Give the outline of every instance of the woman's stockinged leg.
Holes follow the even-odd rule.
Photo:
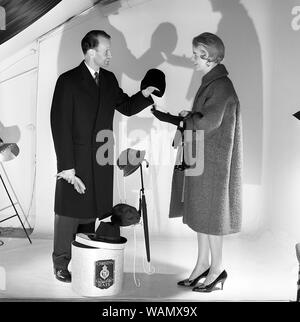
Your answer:
[[[208,235],[209,249],[210,249],[211,257],[211,262],[209,274],[207,276],[204,282],[205,286],[213,282],[222,272],[224,270],[222,261],[223,241],[223,236],[213,235]]]
[[[198,247],[198,252],[197,261],[194,269],[190,277],[190,279],[196,278],[198,276],[204,272],[209,268],[209,243],[208,236],[207,234],[197,233]]]

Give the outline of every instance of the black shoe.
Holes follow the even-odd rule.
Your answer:
[[[58,280],[63,282],[70,283],[71,281],[71,276],[70,272],[66,269],[55,269],[55,272],[54,273],[57,280],[58,278]]]
[[[198,276],[194,279],[190,280],[191,279],[186,279],[178,282],[177,285],[182,286],[188,287],[192,287],[196,285],[200,279],[206,277],[208,275],[209,271],[209,269],[207,269],[207,270]]]
[[[207,285],[202,284],[202,285],[194,287],[192,290],[192,291],[201,292],[210,292],[217,289],[214,287],[219,283],[221,283],[221,288],[223,291],[223,286],[227,277],[228,276],[226,271],[224,270],[213,282]]]

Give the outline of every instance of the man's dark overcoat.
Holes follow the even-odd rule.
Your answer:
[[[78,67],[66,72],[59,77],[56,84],[51,109],[51,127],[57,159],[57,172],[74,168],[78,177],[83,181],[86,187],[86,194],[79,194],[72,185],[63,179],[57,180],[55,194],[55,213],[59,215],[77,218],[103,218],[106,213],[110,211],[113,205],[113,164],[99,165],[95,155],[100,160],[102,152],[109,146],[111,150],[105,156],[113,155],[113,144],[112,140],[100,142],[102,130],[112,130],[115,109],[125,115],[129,116],[137,113],[153,103],[152,97],[146,98],[139,92],[130,97],[122,91],[114,74],[104,69],[100,69],[100,84],[99,88],[83,61]],[[114,162],[110,158],[110,163]]]

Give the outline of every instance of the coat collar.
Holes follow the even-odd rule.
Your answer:
[[[80,75],[82,83],[85,89],[93,98],[98,99],[99,89],[94,80],[90,72],[84,62],[83,60],[79,66],[78,66],[80,71]],[[99,72],[100,80],[101,82],[101,71]]]
[[[202,86],[205,86],[217,79],[228,76],[228,72],[223,64],[218,64],[205,75],[203,76],[202,81]]]

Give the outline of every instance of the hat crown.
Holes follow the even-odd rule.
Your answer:
[[[117,161],[117,164],[120,170],[123,170],[123,174],[125,177],[131,174],[138,169],[138,168],[143,160],[144,160],[145,152],[143,149],[142,151],[129,148],[128,148],[121,153]]]
[[[141,216],[141,215],[138,210],[134,207],[127,204],[120,203],[113,207],[111,219],[112,222],[118,225],[123,226],[128,226],[133,225],[139,223]]]
[[[165,93],[166,85],[165,75],[161,70],[153,68],[153,69],[148,70],[141,83],[141,91],[150,86],[154,86],[159,90],[154,90],[152,94],[158,97],[162,97]]]
[[[100,222],[99,226],[96,231],[95,236],[95,240],[107,242],[118,242],[121,240],[120,231],[120,227],[110,222]]]

